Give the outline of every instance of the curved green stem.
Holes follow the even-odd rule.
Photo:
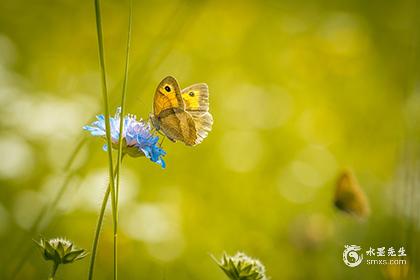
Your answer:
[[[53,265],[50,276],[49,276],[48,280],[54,280],[55,276],[56,273],[58,268],[59,264],[58,262],[53,262]]]
[[[92,246],[88,276],[89,280],[93,279],[94,269],[96,259],[98,243],[99,243],[99,238],[102,226],[103,220],[109,197],[111,190],[111,181],[108,185],[108,186],[104,195],[96,227],[95,232],[94,238]],[[114,175],[116,175],[116,172],[119,167],[118,163],[114,172]]]
[[[116,196],[114,174],[112,151],[111,131],[108,95],[106,76],[106,71],[104,54],[104,50],[103,35],[101,13],[100,0],[95,0],[95,10],[96,20],[97,34],[99,53],[100,68],[101,72],[102,90],[103,99],[104,103],[105,119],[106,134],[106,138],[108,150],[108,162],[110,182],[109,185],[112,201],[112,212],[114,228],[114,280],[117,279],[117,270],[116,263],[117,265],[116,244],[117,237],[116,235],[117,221],[116,200]],[[106,207],[106,202],[102,205]],[[93,275],[90,274],[90,277],[93,277]],[[93,267],[91,272],[93,273]]]
[[[97,225],[95,230],[95,234],[93,242],[91,255],[90,259],[90,263],[88,277],[89,280],[93,279],[94,268],[95,264],[97,250],[99,239],[99,237],[102,225],[104,215],[109,197],[110,192],[110,188],[108,184],[108,186],[106,192],[105,192],[101,207],[100,213],[98,218]]]
[[[127,92],[128,77],[129,61],[130,48],[131,44],[132,20],[132,0],[130,0],[129,5],[129,11],[128,30],[127,39],[126,52],[126,56],[123,82],[121,102],[121,113],[120,124],[119,141],[117,161],[120,165],[122,158],[123,154],[122,150],[123,144],[122,137],[123,139],[123,127],[124,123],[125,107]],[[116,180],[116,207],[118,210],[119,181],[119,172],[118,170]]]
[[[118,237],[118,199],[119,195],[120,175],[120,168],[123,155],[122,146],[123,148],[123,136],[124,122],[125,108],[127,88],[129,61],[129,57],[131,41],[132,19],[132,1],[130,0],[129,5],[128,29],[127,36],[126,54],[124,75],[122,92],[121,103],[120,107],[121,107],[119,128],[120,128],[119,134],[118,147],[117,163],[116,174],[115,197],[115,211],[114,234],[114,244],[113,248],[114,252],[114,279],[117,279],[117,251],[118,245],[117,241]]]
[[[30,229],[23,235],[18,243],[15,248],[17,248],[11,252],[21,252],[19,248],[26,248],[25,253],[21,254],[21,257],[14,269],[9,279],[13,280],[17,277],[23,266],[27,261],[31,255],[32,247],[25,246],[25,243],[29,237],[39,233],[40,229],[40,225],[45,221],[45,217],[47,213],[54,212],[59,202],[67,190],[74,175],[78,171],[69,171],[76,157],[85,143],[86,138],[82,138],[76,146],[65,165],[63,171],[67,172],[65,179],[59,188],[59,190],[56,194],[52,201],[44,205],[42,209],[36,218]],[[4,267],[9,267],[9,263],[13,260],[13,255],[9,258],[5,262]]]
[[[123,84],[121,102],[121,107],[119,139],[118,144],[117,166],[118,166],[116,174],[115,203],[115,207],[116,217],[114,225],[114,279],[117,279],[117,251],[118,223],[118,203],[120,180],[120,168],[123,155],[122,146],[123,148],[123,136],[125,108],[126,99],[127,91],[128,73],[129,63],[129,58],[131,42],[132,20],[132,0],[130,0],[129,3],[128,29],[127,36],[126,54]]]

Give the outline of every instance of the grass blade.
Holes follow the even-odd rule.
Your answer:
[[[96,23],[99,57],[101,77],[102,87],[102,94],[104,106],[105,118],[106,138],[107,144],[109,175],[110,178],[109,183],[112,201],[112,212],[114,228],[117,222],[116,220],[115,201],[115,186],[113,162],[112,151],[111,130],[110,125],[110,115],[107,84],[105,60],[104,51],[103,33],[101,11],[100,0],[94,0]],[[89,270],[89,279],[93,279],[94,265],[96,254],[96,247],[98,243],[97,240],[94,240],[91,258],[91,262]],[[114,279],[116,279],[116,270],[114,266]],[[104,199],[106,205],[107,200]],[[114,255],[114,259],[116,259],[116,255]],[[99,236],[94,238],[97,239]]]
[[[24,248],[24,245],[30,237],[39,234],[41,224],[44,222],[44,218],[47,213],[52,213],[55,209],[66,191],[73,176],[73,175],[77,173],[76,171],[70,173],[69,171],[81,149],[84,146],[86,138],[82,138],[76,146],[74,150],[71,154],[65,165],[64,170],[67,174],[63,182],[55,196],[49,203],[44,206],[36,218],[30,229],[25,233],[19,241],[17,246],[15,250],[12,250],[12,252],[20,252],[20,248]],[[15,279],[23,266],[29,258],[32,247],[27,245],[26,253],[22,255],[21,259],[17,263],[16,267],[14,268],[12,273],[10,279]],[[10,262],[14,259],[12,255],[12,257],[8,258]],[[8,268],[8,265],[4,266]]]
[[[125,67],[124,72],[123,85],[121,97],[121,109],[119,138],[118,141],[118,150],[116,172],[116,185],[115,192],[116,196],[115,201],[115,215],[116,217],[114,225],[114,279],[117,279],[117,256],[118,256],[117,252],[118,220],[118,203],[120,180],[120,168],[123,156],[122,150],[123,144],[122,138],[123,136],[125,109],[126,99],[127,93],[128,73],[131,41],[132,25],[132,0],[129,0],[129,9],[128,24],[127,41],[125,57]]]

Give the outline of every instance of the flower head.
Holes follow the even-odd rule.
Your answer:
[[[259,260],[248,257],[246,254],[239,252],[233,256],[229,256],[226,254],[224,254],[220,261],[215,260],[219,266],[231,280],[266,280],[268,279],[265,274],[265,268]]]
[[[39,242],[35,241],[37,245],[41,248],[43,256],[45,260],[50,260],[57,264],[64,264],[71,263],[77,260],[79,260],[88,255],[85,249],[75,247],[71,241],[61,238],[56,238],[48,240],[41,238]]]
[[[165,168],[165,163],[162,157],[167,153],[157,145],[159,138],[151,133],[151,127],[149,123],[142,120],[143,119],[137,120],[135,115],[128,115],[124,116],[123,123],[122,137],[123,145],[123,153],[127,154],[133,157],[145,156],[154,162]],[[110,118],[111,138],[112,146],[114,149],[118,149],[118,145],[120,129],[120,119],[121,109],[117,108],[115,116]],[[105,118],[104,115],[98,115],[97,120],[90,125],[83,126],[83,128],[91,133],[91,135],[106,138]],[[106,151],[108,147],[106,144],[102,147]]]

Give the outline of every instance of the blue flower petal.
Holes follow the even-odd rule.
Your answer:
[[[135,147],[145,155],[145,157],[165,168],[166,165],[162,157],[166,155],[166,152],[157,145],[159,137],[152,134],[150,124],[141,120],[137,121],[135,116],[127,115],[124,117],[122,134],[124,141],[125,148],[131,148]],[[90,125],[83,126],[83,129],[89,131],[92,136],[99,136],[105,138],[106,134],[105,118],[104,115],[96,115],[97,120]],[[121,109],[117,107],[117,111],[114,117],[110,117],[111,138],[112,144],[117,144],[119,138],[120,128],[120,119]],[[107,145],[105,144],[102,150],[107,151]]]
[[[166,168],[166,164],[164,160],[162,159],[158,159],[160,160],[156,161],[156,163],[160,164],[162,168]]]
[[[144,152],[145,157],[150,159],[152,158],[151,149],[149,146],[145,146],[145,147],[139,149]]]

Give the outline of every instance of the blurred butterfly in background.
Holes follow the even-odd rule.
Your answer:
[[[359,184],[354,174],[349,170],[344,170],[339,176],[336,185],[334,200],[335,207],[340,210],[348,213],[362,219],[366,218],[370,213],[369,203],[367,198],[365,194]]]
[[[180,141],[189,146],[194,146],[202,142],[211,130],[213,122],[213,118],[209,111],[209,93],[207,84],[203,83],[194,84],[186,88],[181,91],[178,83],[174,77],[168,76],[161,81],[156,90],[154,97],[153,112],[150,116],[151,122],[157,131],[162,131],[172,142]]]

